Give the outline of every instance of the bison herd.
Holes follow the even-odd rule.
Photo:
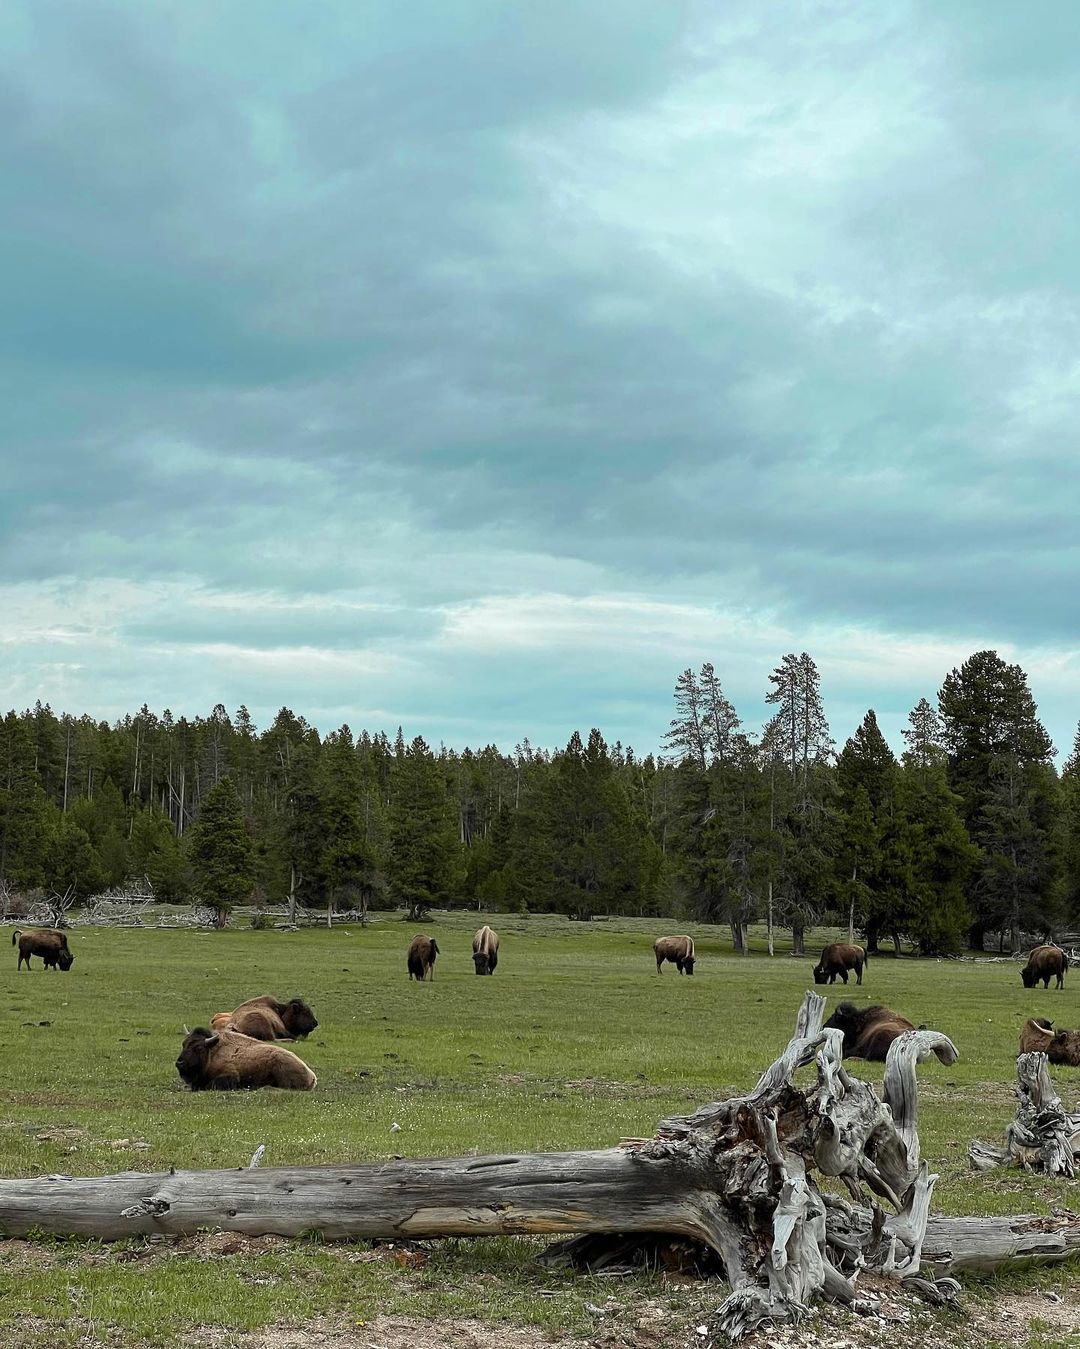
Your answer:
[[[307,1003],[299,997],[283,1002],[264,994],[211,1017],[209,1026],[187,1031],[175,1067],[191,1091],[249,1089],[270,1086],[294,1090],[312,1090],[317,1084],[316,1074],[296,1054],[279,1043],[304,1039],[320,1025]],[[844,1000],[823,1025],[842,1032],[842,1057],[885,1061],[890,1044],[902,1033],[914,1029],[913,1022],[881,1004],[860,1007]],[[1043,1051],[1051,1063],[1080,1066],[1080,1031],[1054,1030],[1051,1020],[1030,1017],[1021,1031],[1019,1052]],[[37,955],[46,969],[69,970],[74,960],[63,932],[45,929],[14,930],[11,943],[18,946],[17,970]],[[861,986],[869,955],[863,946],[839,942],[826,945],[812,970],[815,984],[833,984],[839,976],[846,985],[852,970]],[[1052,943],[1033,948],[1020,974],[1024,988],[1048,987],[1052,977],[1061,990],[1069,963],[1069,953]],[[694,940],[686,934],[658,937],[652,945],[658,975],[666,962],[674,964],[679,974],[693,975],[696,959]],[[418,933],[408,947],[406,961],[409,980],[433,982],[439,948],[434,938]],[[486,924],[472,938],[472,956],[476,975],[493,975],[498,964],[499,936]]]

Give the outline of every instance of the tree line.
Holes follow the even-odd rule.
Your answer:
[[[434,904],[573,915],[634,914],[727,923],[739,951],[751,921],[789,929],[798,952],[811,926],[842,923],[868,943],[912,941],[926,954],[982,947],[991,933],[1014,950],[1030,935],[1057,933],[1076,917],[1080,899],[1080,734],[1060,775],[1022,668],[983,650],[946,675],[934,706],[925,697],[911,713],[899,759],[891,752],[871,709],[837,753],[823,709],[818,670],[808,653],[785,655],[768,680],[772,715],[759,735],[746,730],[711,663],[677,676],[674,715],[661,754],[640,756],[595,729],[551,753],[523,742],[508,754],[491,745],[458,751],[343,727],[324,735],[286,707],[262,733],[243,706],[231,717],[222,705],[194,720],[142,709],[113,723],[55,713],[47,704],[8,713],[0,727],[0,879],[6,894],[42,892],[77,902],[145,875],[162,901],[205,904],[224,918],[239,903],[289,904],[322,911],[402,905],[417,913]]]

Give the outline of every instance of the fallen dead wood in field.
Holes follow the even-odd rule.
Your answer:
[[[621,1261],[660,1234],[701,1243],[719,1259],[732,1290],[716,1313],[716,1328],[735,1339],[767,1321],[797,1320],[817,1295],[854,1305],[858,1275],[863,1269],[906,1281],[937,1301],[953,1297],[957,1285],[943,1275],[953,1268],[988,1268],[1013,1258],[1061,1258],[1080,1246],[1080,1226],[1040,1219],[927,1219],[935,1179],[919,1155],[915,1066],[933,1053],[947,1065],[957,1060],[953,1044],[937,1031],[908,1031],[890,1046],[883,1097],[848,1073],[841,1060],[842,1033],[821,1028],[825,998],[808,991],[790,1044],[749,1094],[661,1122],[654,1137],[599,1151],[394,1161],[382,1164],[121,1174],[96,1178],[46,1177],[0,1181],[0,1232],[15,1237],[36,1231],[115,1238],[142,1233],[190,1233],[207,1226],[253,1234],[299,1235],[315,1230],[327,1238],[428,1238],[530,1233],[579,1235],[555,1248],[553,1256],[569,1263],[604,1263],[605,1251]],[[843,1180],[848,1199],[819,1190],[814,1173]],[[794,1074],[814,1062],[816,1079],[800,1088]]]

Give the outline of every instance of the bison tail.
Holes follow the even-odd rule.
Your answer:
[[[869,962],[869,953],[867,948],[863,947],[863,962],[864,966],[868,966]]]
[[[437,955],[439,953],[439,949],[435,940],[433,938],[431,941],[431,950],[433,955]]]
[[[12,932],[12,940],[11,945],[16,945],[18,939],[21,934],[21,930],[17,929]]]

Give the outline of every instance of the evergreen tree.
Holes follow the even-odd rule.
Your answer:
[[[833,785],[827,766],[833,745],[819,692],[820,677],[812,658],[805,652],[798,656],[789,652],[769,677],[772,688],[765,701],[778,709],[764,731],[772,754],[782,757],[788,767],[792,787],[789,813],[779,824],[786,837],[777,881],[781,911],[792,930],[793,950],[800,955],[804,949],[805,932],[835,895],[834,875],[828,852]]]
[[[69,817],[61,817],[52,832],[45,864],[45,883],[54,896],[70,896],[78,903],[104,889],[104,878],[100,862],[87,831]]]
[[[249,898],[253,888],[252,843],[245,826],[239,795],[231,778],[225,775],[210,789],[203,802],[198,818],[190,832],[189,848],[197,897],[201,903],[215,911],[218,927],[225,927],[231,909]]]
[[[723,693],[712,663],[707,662],[702,665],[700,676],[700,698],[702,718],[701,729],[705,748],[714,761],[725,762],[731,757],[734,739],[739,732],[740,720],[732,704]]]
[[[867,949],[876,952],[880,933],[898,934],[904,927],[906,888],[895,874],[896,848],[886,845],[894,829],[894,797],[899,767],[878,725],[875,712],[870,708],[853,736],[845,744],[837,760],[839,883],[846,897],[849,932],[857,919],[865,927]]]
[[[921,746],[909,742],[897,788],[897,826],[893,846],[905,871],[907,897],[904,926],[923,954],[949,954],[962,949],[970,917],[964,885],[979,860],[978,849],[971,843],[961,817],[959,797],[949,789],[943,758],[926,757]]]
[[[1080,726],[1078,726],[1072,752],[1064,767],[1061,783],[1061,800],[1062,852],[1064,899],[1068,915],[1073,921],[1080,916]]]
[[[901,732],[906,744],[904,762],[921,768],[946,761],[942,740],[942,720],[926,698],[922,698],[909,715],[909,727]]]
[[[1051,790],[1045,773],[1055,749],[1041,723],[1022,668],[1005,663],[995,651],[980,651],[946,677],[939,695],[942,741],[946,750],[950,786],[960,796],[962,813],[969,836],[982,854],[968,881],[967,898],[974,917],[970,940],[981,949],[987,929],[1008,927],[1014,951],[1020,949],[1022,923],[1033,922],[1040,931],[1053,925],[1059,895],[1060,860],[1052,844],[1058,829],[1056,794]],[[1043,885],[1046,903],[1030,902],[1038,885]]]
[[[34,747],[27,730],[12,711],[0,722],[0,878],[17,887],[30,887],[43,882],[46,851],[49,847],[52,825],[49,803],[34,767]]]
[[[394,792],[390,815],[391,886],[399,901],[407,905],[411,916],[418,920],[424,909],[451,901],[463,878],[464,868],[453,809],[439,765],[422,737],[416,736],[406,750],[402,742],[400,755],[395,754],[396,766]]]
[[[702,691],[696,676],[691,668],[687,668],[677,678],[675,690],[676,716],[672,721],[664,742],[666,746],[675,750],[684,758],[688,758],[697,763],[703,771],[706,766],[706,732],[703,723],[703,706]]]

